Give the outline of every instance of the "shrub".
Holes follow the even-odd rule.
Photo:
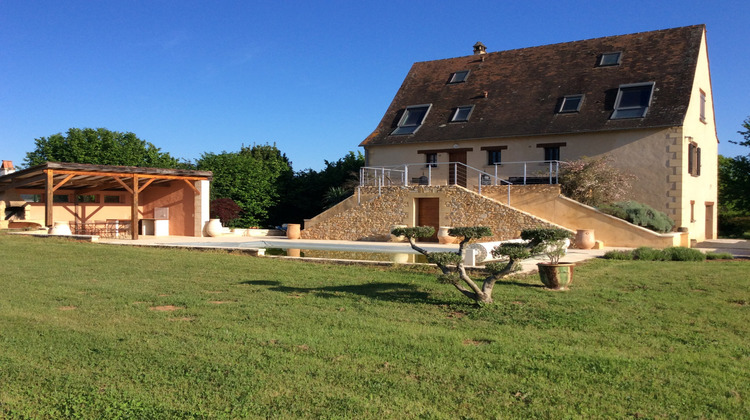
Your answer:
[[[733,259],[734,259],[733,255],[725,252],[721,253],[710,252],[705,254],[707,260],[712,260]]]
[[[561,191],[564,195],[584,204],[597,206],[613,202],[624,198],[631,188],[631,184],[635,177],[621,172],[612,166],[613,158],[608,155],[596,158],[584,158],[573,161],[561,163],[560,177]]]
[[[639,247],[633,251],[633,258],[637,260],[648,261],[664,261],[668,259],[666,254],[661,250],[656,249],[648,247]]]
[[[213,200],[210,204],[210,214],[212,218],[219,218],[223,226],[229,226],[232,222],[238,218],[242,210],[238,204],[233,200],[229,198],[220,198]]]
[[[625,250],[613,250],[606,252],[602,257],[606,259],[617,260],[633,260],[633,252]]]
[[[674,222],[664,213],[654,209],[646,204],[640,203],[633,201],[624,201],[600,207],[600,211],[625,220],[631,223],[662,233],[670,232],[674,226]]]
[[[750,239],[750,217],[737,212],[728,211],[724,213],[720,211],[718,218],[718,228],[720,237],[746,239]]]
[[[666,256],[668,261],[705,261],[706,255],[702,252],[698,250],[684,247],[670,247],[663,250],[663,251]]]

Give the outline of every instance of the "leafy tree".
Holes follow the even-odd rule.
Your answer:
[[[613,157],[607,155],[596,158],[590,158],[586,157],[573,161],[561,163],[561,171],[560,176],[561,192],[568,197],[584,204],[596,207],[623,199],[628,194],[635,176],[624,173],[612,166]]]
[[[249,147],[242,147],[239,152],[206,153],[201,156],[196,165],[199,170],[213,170],[214,176],[212,183],[211,194],[211,199],[227,198],[232,199],[242,210],[240,216],[230,223],[236,227],[260,226],[268,223],[270,215],[270,209],[277,205],[281,196],[281,184],[284,179],[291,176],[292,172],[290,164],[286,156],[274,146],[266,144]]]
[[[746,156],[739,156],[731,158],[719,156],[719,201],[721,208],[724,212],[730,212],[745,215],[750,215],[750,175],[750,153]],[[744,137],[744,141],[732,142],[750,148],[750,117],[748,117],[742,125],[745,130],[737,132]]]
[[[750,189],[750,153],[745,156],[727,157],[719,156],[718,169],[719,230],[722,236],[737,237],[750,239]],[[743,136],[744,141],[730,142],[744,146],[750,147],[750,116],[742,124],[743,129],[737,132]]]
[[[274,223],[301,223],[304,219],[313,217],[351,195],[358,184],[359,170],[364,164],[364,157],[361,152],[349,152],[335,162],[325,161],[325,167],[321,172],[310,169],[297,172],[283,181],[283,195],[280,202],[272,212]]]
[[[56,162],[81,163],[103,165],[138,166],[164,168],[184,168],[190,165],[179,161],[150,143],[140,139],[134,134],[130,132],[125,133],[108,130],[104,128],[70,128],[65,135],[61,133],[35,139],[36,149],[27,153],[24,161],[27,166],[39,165],[49,161]]]

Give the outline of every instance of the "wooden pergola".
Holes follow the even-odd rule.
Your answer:
[[[212,172],[155,168],[112,166],[69,163],[47,162],[47,163],[0,177],[0,193],[17,188],[36,190],[43,192],[45,208],[45,225],[49,227],[53,226],[54,193],[63,186],[79,195],[83,195],[106,191],[126,191],[131,197],[131,227],[133,240],[138,238],[139,196],[147,187],[175,181],[182,181],[193,190],[196,195],[202,194],[194,185],[195,181],[212,180]]]

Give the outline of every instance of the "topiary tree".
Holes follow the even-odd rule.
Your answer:
[[[449,235],[462,238],[457,252],[430,252],[418,246],[415,242],[416,238],[431,237],[434,233],[434,227],[413,227],[409,228],[396,228],[391,231],[393,235],[406,237],[414,250],[426,256],[429,262],[437,265],[442,273],[438,278],[441,282],[450,283],[461,293],[479,305],[493,303],[492,292],[496,281],[518,270],[518,262],[531,256],[530,251],[525,244],[515,243],[505,244],[492,250],[493,256],[504,255],[508,257],[508,262],[495,262],[486,264],[485,267],[490,274],[481,281],[481,285],[467,274],[464,264],[465,248],[467,244],[473,240],[492,235],[491,229],[487,227],[457,227],[449,230]]]

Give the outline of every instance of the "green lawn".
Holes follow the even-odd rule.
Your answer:
[[[550,292],[539,287],[536,276],[519,277],[495,286],[495,305],[478,309],[450,286],[435,282],[432,269],[389,269],[314,264],[212,252],[124,247],[0,235],[0,418],[479,418],[750,418],[750,262],[679,262],[593,261],[578,268],[571,292]]]

